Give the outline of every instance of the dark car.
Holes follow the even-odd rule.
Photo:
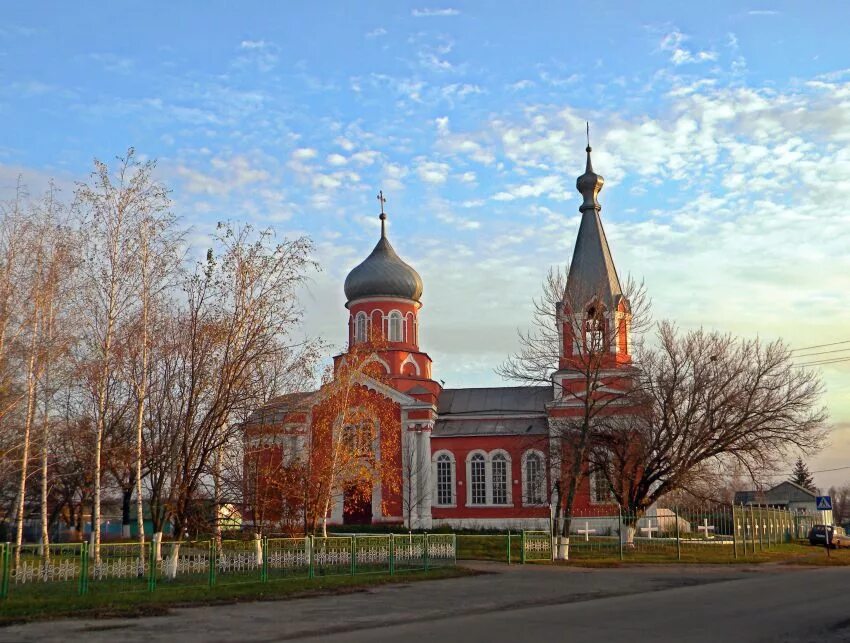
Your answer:
[[[830,525],[814,525],[809,533],[808,538],[811,545],[824,545],[827,538],[826,534],[828,533],[830,546],[837,548],[850,546],[850,538],[842,527]]]

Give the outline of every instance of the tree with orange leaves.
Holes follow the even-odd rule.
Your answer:
[[[400,408],[382,392],[385,376],[384,369],[375,352],[375,345],[371,344],[363,347],[356,346],[337,358],[333,370],[327,373],[319,395],[320,400],[313,408],[310,436],[310,473],[313,495],[323,535],[327,535],[327,523],[334,501],[346,491],[354,498],[366,499],[370,497],[373,486],[377,484],[390,494],[397,493],[401,483],[400,458]],[[382,494],[382,513],[386,509],[384,494]]]

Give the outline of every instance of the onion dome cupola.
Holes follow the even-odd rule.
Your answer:
[[[383,201],[382,199],[381,224],[381,238],[369,256],[349,273],[345,280],[344,290],[348,303],[356,300],[374,297],[393,297],[412,300],[419,303],[423,290],[423,283],[419,274],[398,256],[386,236],[385,224],[386,215],[383,211]]]

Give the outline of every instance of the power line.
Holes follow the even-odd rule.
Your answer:
[[[808,472],[811,474],[825,473],[845,470],[850,469],[850,465],[844,466],[822,470],[812,471]],[[776,478],[777,477],[788,477],[793,475],[795,473],[792,471],[790,472],[784,473],[762,474],[766,477]]]
[[[841,341],[830,343],[810,346],[793,349],[789,352],[795,353],[794,352],[806,351],[807,350],[826,347],[839,345],[846,344],[850,344],[850,340]]]
[[[833,359],[826,359],[818,361],[809,362],[796,364],[795,366],[800,367],[833,364],[848,362],[850,362],[850,356],[846,356],[848,357],[844,357]]]
[[[798,355],[794,356],[794,359],[803,358],[813,357],[819,355],[827,355],[845,352],[850,351],[850,347],[847,348],[837,349],[826,351],[822,351],[813,353],[809,353],[802,355]]]

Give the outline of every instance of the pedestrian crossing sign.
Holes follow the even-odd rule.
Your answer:
[[[817,496],[816,499],[816,506],[818,511],[832,511],[832,502],[830,496]]]

